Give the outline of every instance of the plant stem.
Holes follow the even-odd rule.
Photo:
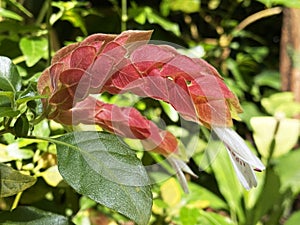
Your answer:
[[[23,192],[19,192],[16,196],[10,210],[12,211],[13,210],[17,207],[20,200],[21,196]]]
[[[48,7],[46,18],[46,25],[47,29],[48,33],[47,31],[48,47],[48,57],[47,64],[50,65],[51,63],[51,54],[52,46],[51,39],[52,41],[51,36],[52,28],[51,26],[50,19],[52,12],[52,3],[51,5],[52,1],[50,0],[47,1]]]
[[[122,0],[121,7],[122,12],[121,13],[121,31],[125,31],[127,28],[127,22],[128,18],[127,11],[127,0]]]

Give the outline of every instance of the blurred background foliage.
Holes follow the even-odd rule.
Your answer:
[[[16,65],[21,78],[19,86],[20,95],[17,114],[7,108],[6,93],[1,91],[1,130],[7,123],[7,117],[12,118],[16,130],[21,130],[19,135],[30,132],[44,137],[65,133],[64,128],[54,122],[44,120],[36,125],[30,123],[41,114],[40,101],[34,99],[37,78],[48,65],[54,52],[67,44],[81,40],[88,35],[95,33],[117,33],[129,29],[154,30],[152,39],[164,41],[181,46],[181,53],[196,57],[202,57],[215,66],[224,78],[226,83],[239,98],[244,110],[240,121],[235,121],[235,128],[244,138],[267,166],[266,171],[258,174],[259,186],[251,191],[245,191],[237,181],[228,157],[221,151],[211,165],[205,167],[207,154],[213,154],[218,143],[209,141],[207,129],[202,129],[198,136],[180,127],[178,116],[168,105],[144,99],[139,102],[132,96],[102,96],[106,101],[130,106],[134,105],[150,119],[159,122],[157,118],[163,118],[168,129],[181,138],[186,145],[196,149],[190,161],[190,166],[199,174],[199,179],[189,179],[190,194],[183,193],[176,179],[172,178],[153,185],[153,206],[150,224],[174,224],[178,225],[215,224],[221,225],[226,224],[252,225],[257,224],[274,225],[279,224],[296,225],[300,224],[300,152],[299,145],[300,123],[299,119],[300,103],[295,101],[294,92],[281,91],[281,77],[279,72],[281,31],[284,7],[300,8],[300,0],[154,0],[150,1],[134,0],[102,0],[61,1],[49,0],[0,0],[0,55],[9,57]],[[59,214],[69,218],[74,224],[133,224],[133,222],[86,197],[75,193],[67,184],[62,181],[57,169],[55,146],[41,141],[24,139],[1,133],[0,160],[3,171],[14,176],[16,170],[25,174],[33,174],[38,179],[34,180],[19,175],[18,180],[27,184],[21,195],[13,192],[7,193],[1,192],[0,207],[3,211],[0,218],[10,217],[6,211],[17,205],[29,205],[48,212],[48,225],[53,221],[51,215]],[[145,165],[154,163],[160,160],[159,156],[142,152],[140,157]],[[35,215],[36,209],[23,209],[18,207],[19,213]],[[140,149],[140,145],[129,139],[127,143],[134,149]],[[152,173],[153,179],[160,179],[165,175]],[[12,171],[3,166],[9,164]]]

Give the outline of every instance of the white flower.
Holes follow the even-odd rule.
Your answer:
[[[212,127],[212,129],[216,134],[221,141],[223,142],[227,149],[231,160],[238,178],[244,187],[248,190],[252,188],[257,186],[257,182],[256,177],[253,170],[260,171],[265,170],[265,166],[262,163],[251,151],[247,146],[244,141],[233,129],[224,127]]]

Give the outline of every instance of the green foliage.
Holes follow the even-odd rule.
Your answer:
[[[17,171],[6,165],[1,163],[0,166],[0,187],[1,185],[0,197],[6,197],[11,196],[23,191],[28,188],[32,186],[37,181],[34,177],[20,173],[21,172]]]
[[[59,171],[67,182],[78,192],[94,200],[127,216],[135,221],[139,224],[147,224],[151,214],[152,198],[147,174],[141,163],[136,157],[134,152],[128,148],[113,135],[89,132],[81,132],[77,133],[69,133],[58,138],[57,146],[59,166]]]
[[[12,212],[0,212],[0,222],[3,223],[12,225],[16,224],[39,225],[55,224],[60,225],[68,225],[70,224],[67,218],[56,214],[40,210],[33,207],[27,207],[21,206]]]
[[[291,92],[280,92],[280,76],[278,67],[281,14],[275,13],[267,18],[260,18],[245,26],[246,19],[253,14],[274,6],[300,7],[299,1],[267,0],[222,1],[218,0],[189,0],[129,1],[123,6],[120,1],[78,1],[74,0],[64,1],[49,0],[45,1],[29,0],[25,1],[5,0],[0,2],[0,56],[0,90],[0,224],[96,224],[100,220],[109,223],[125,223],[132,220],[139,224],[174,224],[178,225],[207,224],[234,224],[245,225],[262,224],[271,225],[284,224],[291,225],[298,224],[300,215],[297,208],[300,191],[299,145],[300,121],[294,117],[299,115],[300,107]],[[170,178],[170,169],[160,156],[138,151],[143,148],[139,141],[125,139],[127,145],[115,136],[100,132],[70,132],[70,128],[45,119],[41,101],[45,97],[37,94],[36,83],[41,73],[49,64],[52,55],[63,46],[81,39],[86,36],[97,32],[108,33],[120,33],[122,22],[129,29],[154,29],[154,39],[166,41],[187,47],[180,52],[204,58],[216,67],[229,87],[239,98],[244,110],[240,122],[234,123],[237,130],[247,139],[250,147],[263,161],[268,169],[258,175],[258,187],[247,192],[238,183],[226,151],[220,143],[210,139],[209,130],[202,128],[196,132],[189,124],[184,128],[185,122],[169,104],[143,99],[130,95],[103,95],[99,97],[106,102],[124,106],[134,106],[144,114],[179,137],[187,156],[192,156],[191,165],[196,172],[199,165],[198,179],[187,177],[190,193],[184,194],[176,178]],[[142,165],[153,166],[153,171],[146,171]],[[164,166],[162,171],[155,167],[159,162]]]

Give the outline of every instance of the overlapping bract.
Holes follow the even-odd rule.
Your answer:
[[[38,90],[42,94],[50,97],[43,100],[44,108],[48,114],[48,118],[67,125],[75,125],[79,123],[96,124],[109,131],[124,137],[141,139],[144,146],[147,150],[155,151],[166,156],[177,151],[178,142],[170,132],[162,130],[144,117],[136,109],[129,107],[120,107],[102,102],[90,95],[105,92],[113,94],[128,92],[144,97],[149,97],[167,102],[173,106],[183,118],[199,123],[209,128],[218,127],[226,128],[232,126],[232,118],[242,111],[237,98],[227,87],[215,69],[202,59],[196,59],[181,55],[173,48],[169,46],[148,44],[152,31],[127,31],[117,35],[96,34],[88,37],[80,43],[70,45],[60,50],[53,58],[51,66],[42,73],[38,83]]]

